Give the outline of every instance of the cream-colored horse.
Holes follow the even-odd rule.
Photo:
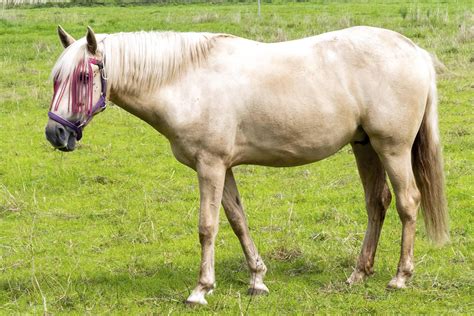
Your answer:
[[[373,273],[374,257],[386,211],[392,199],[386,179],[386,173],[392,183],[397,208],[402,224],[401,254],[397,272],[388,286],[402,289],[414,270],[413,253],[417,208],[422,205],[428,235],[439,244],[448,240],[448,225],[438,127],[435,73],[430,55],[400,34],[387,30],[369,27],[356,27],[289,42],[266,44],[224,34],[196,33],[122,33],[96,36],[89,27],[86,38],[76,41],[59,26],[60,40],[66,48],[53,69],[57,90],[53,98],[50,119],[46,128],[46,136],[55,147],[67,151],[73,150],[78,133],[97,111],[102,89],[112,102],[147,122],[168,139],[176,159],[198,172],[200,195],[199,236],[202,252],[199,280],[186,302],[206,304],[205,296],[215,288],[214,249],[220,203],[241,244],[251,273],[249,293],[256,294],[269,292],[263,281],[267,269],[250,236],[240,197],[231,167],[242,164],[254,164],[270,166],[296,166],[321,160],[335,153],[347,144],[351,144],[365,192],[368,226],[356,268],[347,281],[351,285]],[[72,85],[89,85],[92,79],[92,89],[80,89]],[[101,61],[105,70],[98,69]]]

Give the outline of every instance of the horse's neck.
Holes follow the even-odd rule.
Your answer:
[[[166,127],[168,122],[166,120],[170,111],[170,102],[161,103],[160,94],[164,87],[172,85],[189,70],[200,66],[206,59],[214,41],[214,35],[205,33],[166,33],[166,35],[151,33],[140,33],[135,35],[137,38],[133,39],[133,34],[125,35],[121,34],[107,44],[106,55],[111,53],[112,59],[107,56],[110,100],[122,108],[145,121],[169,138]],[[141,40],[146,41],[156,41],[143,43],[142,52],[144,47],[148,50],[144,55],[123,43],[124,40],[131,40],[131,44]]]
[[[162,117],[165,115],[160,110],[157,103],[155,101],[153,95],[149,94],[135,95],[137,94],[118,92],[111,89],[110,97],[110,101],[130,113],[146,122],[163,134],[166,134],[166,131],[159,127],[163,127],[162,121]]]

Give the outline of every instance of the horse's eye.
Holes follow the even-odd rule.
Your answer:
[[[89,81],[89,74],[87,73],[80,73],[79,76],[79,81],[83,83],[88,83]]]

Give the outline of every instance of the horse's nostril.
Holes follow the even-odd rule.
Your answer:
[[[64,142],[66,137],[66,132],[64,128],[64,127],[61,126],[57,126],[56,130],[56,134],[58,138],[61,142]]]

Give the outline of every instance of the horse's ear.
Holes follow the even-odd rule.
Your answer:
[[[87,28],[87,33],[86,37],[87,41],[87,47],[89,51],[92,55],[95,55],[97,50],[97,42],[94,31],[92,29],[89,25]]]
[[[69,35],[59,24],[57,29],[60,40],[64,48],[66,48],[76,41],[75,40],[71,35]]]

